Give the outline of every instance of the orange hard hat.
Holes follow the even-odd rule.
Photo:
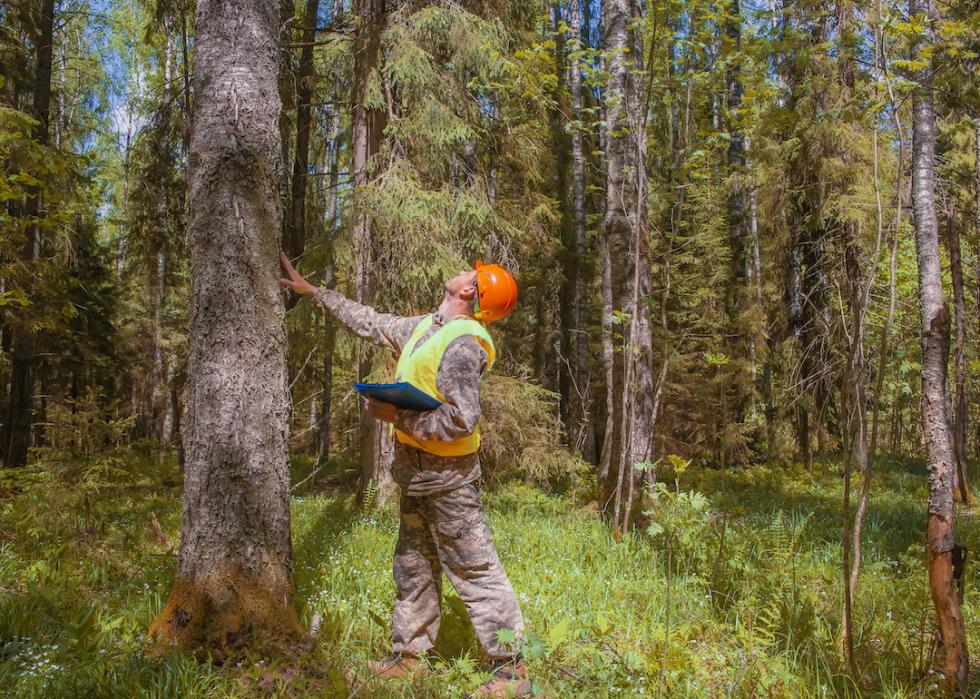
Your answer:
[[[512,311],[518,301],[518,288],[516,280],[512,274],[498,264],[484,264],[483,260],[477,259],[476,264],[478,295],[475,310],[475,317],[485,323],[491,323],[502,318]]]

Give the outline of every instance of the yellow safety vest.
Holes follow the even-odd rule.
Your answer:
[[[397,364],[397,381],[404,381],[444,402],[444,397],[437,387],[437,377],[442,358],[446,350],[453,341],[464,336],[471,336],[481,344],[488,353],[488,371],[495,359],[495,347],[488,332],[478,321],[468,318],[457,318],[447,323],[416,349],[419,340],[433,323],[432,315],[428,315],[419,322],[402,351]],[[472,434],[452,441],[428,440],[418,440],[395,428],[396,438],[401,442],[440,456],[460,456],[477,452],[480,442],[479,429],[475,428]]]

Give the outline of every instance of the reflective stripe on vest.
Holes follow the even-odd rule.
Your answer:
[[[398,361],[396,381],[405,381],[442,401],[446,400],[437,385],[438,372],[444,353],[451,343],[460,337],[471,336],[488,352],[488,371],[495,360],[495,349],[490,335],[478,321],[468,318],[458,318],[447,323],[423,343],[416,348],[421,337],[432,326],[433,317],[429,314],[419,322],[402,351]],[[480,442],[479,429],[475,428],[473,433],[459,439],[448,441],[416,439],[395,428],[396,438],[401,442],[440,456],[460,456],[477,452]]]

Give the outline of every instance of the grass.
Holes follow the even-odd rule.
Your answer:
[[[522,606],[529,631],[525,650],[538,692],[553,697],[735,697],[930,696],[938,693],[932,658],[934,630],[923,562],[925,479],[920,463],[879,463],[865,531],[865,563],[855,606],[858,676],[848,675],[840,658],[840,476],[834,464],[823,464],[809,472],[797,467],[754,466],[737,472],[690,469],[681,476],[679,497],[672,483],[650,509],[658,526],[614,542],[591,503],[517,483],[504,484],[485,497],[496,542]],[[316,491],[293,499],[296,596],[305,624],[316,614],[323,619],[317,646],[300,658],[251,659],[223,667],[177,655],[157,660],[142,653],[146,628],[163,603],[173,578],[175,559],[150,527],[154,515],[171,542],[179,536],[179,490],[172,463],[162,471],[141,465],[128,484],[95,489],[97,507],[77,508],[71,490],[25,472],[18,476],[21,492],[0,502],[0,695],[23,697],[128,697],[323,696],[410,697],[460,696],[481,681],[476,644],[460,601],[447,585],[434,675],[393,684],[368,678],[364,661],[387,653],[390,610],[394,594],[389,565],[398,523],[395,511],[362,512],[345,493]],[[976,603],[980,582],[973,565],[968,570],[964,611],[976,667],[980,636]],[[973,513],[961,513],[956,525],[961,542],[974,551],[980,548],[980,528]],[[309,471],[310,463],[299,459],[294,474],[297,483]],[[319,483],[337,483],[336,468]]]

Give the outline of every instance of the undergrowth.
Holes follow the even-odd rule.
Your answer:
[[[934,626],[923,565],[924,475],[919,464],[880,463],[865,528],[864,567],[855,604],[857,676],[847,673],[840,654],[840,479],[837,465],[823,464],[812,470],[761,465],[734,471],[688,469],[647,498],[645,520],[639,530],[616,543],[590,503],[521,483],[504,483],[486,497],[496,542],[527,619],[524,652],[538,692],[553,697],[731,697],[932,696],[936,691]],[[177,467],[134,452],[125,456],[130,478],[119,478],[118,454],[112,484],[96,484],[76,498],[34,467],[0,486],[0,695],[23,697],[156,697],[293,696],[426,697],[460,696],[484,679],[474,638],[461,603],[447,584],[434,675],[391,684],[369,678],[364,661],[387,653],[393,589],[389,565],[397,527],[396,512],[360,510],[349,496],[315,493],[294,498],[293,521],[297,599],[305,625],[317,618],[320,630],[315,648],[294,658],[245,659],[233,665],[202,664],[180,654],[156,660],[143,653],[146,629],[162,605],[173,579],[180,518]],[[964,608],[971,650],[980,648],[977,614],[978,575],[969,567]],[[956,525],[962,542],[975,551],[980,545],[980,528],[973,513],[962,513]],[[94,492],[100,507],[85,507]]]

